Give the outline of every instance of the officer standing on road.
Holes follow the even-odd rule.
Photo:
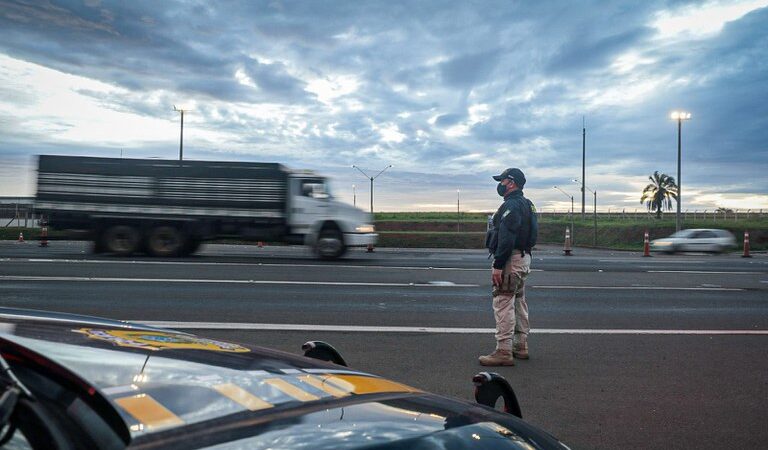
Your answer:
[[[486,245],[494,259],[492,273],[493,291],[493,308],[496,324],[496,348],[491,354],[478,357],[480,364],[486,366],[513,366],[515,358],[528,359],[528,344],[527,339],[529,331],[528,308],[525,297],[524,281],[530,271],[531,249],[536,243],[538,228],[534,205],[522,193],[526,180],[523,172],[517,168],[509,168],[493,178],[498,182],[497,193],[504,198],[504,202],[493,216],[486,239]]]

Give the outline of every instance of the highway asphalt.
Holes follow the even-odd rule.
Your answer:
[[[738,254],[722,255],[691,254],[644,257],[638,252],[577,249],[567,258],[558,247],[544,247],[536,252],[527,291],[532,327],[530,360],[495,370],[507,377],[519,395],[525,419],[555,434],[574,448],[763,448],[768,442],[768,428],[764,427],[768,399],[768,254],[741,259]],[[470,399],[472,395],[471,375],[486,369],[477,364],[477,356],[493,349],[489,262],[480,250],[378,249],[372,254],[356,249],[340,262],[317,262],[305,248],[205,245],[198,256],[183,259],[125,258],[92,255],[86,243],[54,240],[48,248],[2,240],[0,244],[0,305],[55,310],[139,321],[191,331],[203,335],[296,352],[305,340],[326,340],[340,349],[351,365],[435,392]]]

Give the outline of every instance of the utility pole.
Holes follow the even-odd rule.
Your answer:
[[[392,165],[389,165],[382,170],[375,176],[372,177],[367,174],[361,169],[358,166],[354,165],[351,167],[361,172],[364,176],[370,180],[370,213],[373,214],[374,184],[374,180],[382,174],[388,169],[392,167]]]
[[[354,184],[352,185],[353,193],[353,206],[357,207],[356,206],[356,185]]]
[[[174,104],[173,108],[175,112],[176,111],[180,113],[180,136],[179,157],[179,161],[183,161],[183,136],[184,120],[184,116],[185,112],[191,111],[187,109],[177,108]]]

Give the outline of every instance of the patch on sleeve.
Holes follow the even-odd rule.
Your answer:
[[[502,220],[509,214],[510,214],[511,211],[509,210],[510,209],[506,210],[503,214],[501,218]]]

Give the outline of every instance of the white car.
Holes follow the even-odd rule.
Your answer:
[[[734,236],[729,231],[717,229],[688,229],[677,232],[666,238],[651,241],[650,246],[652,251],[672,253],[684,251],[705,252],[715,252],[720,253],[736,247],[736,241]]]

